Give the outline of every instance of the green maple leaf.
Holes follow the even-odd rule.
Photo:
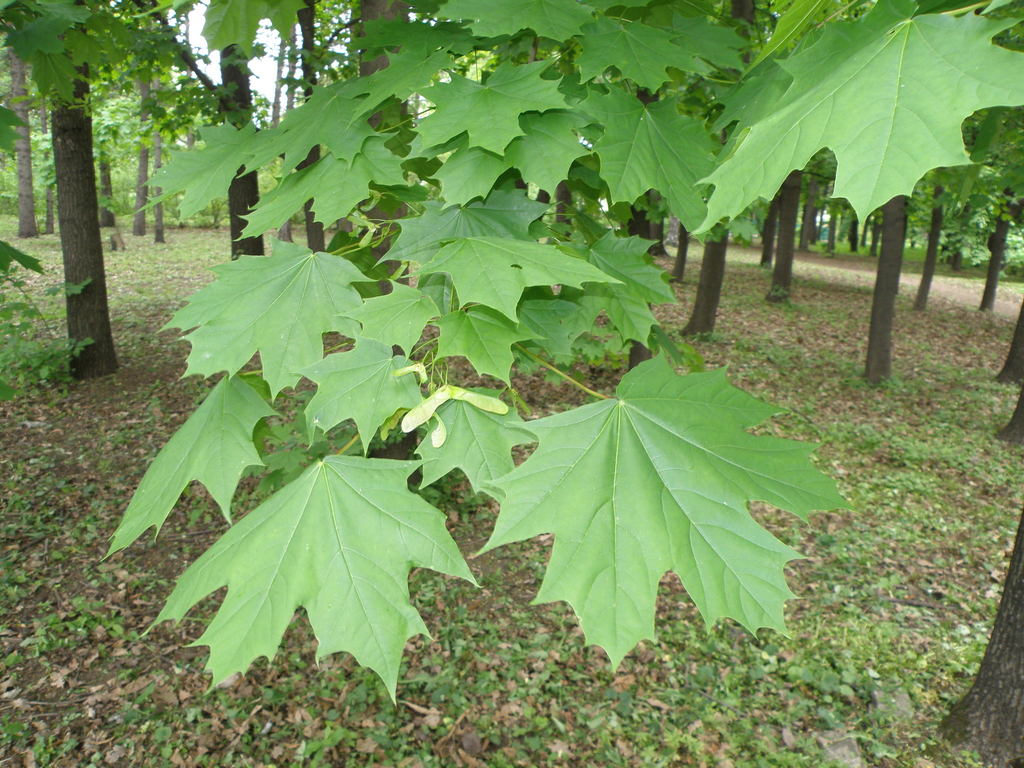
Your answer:
[[[345,82],[351,83],[348,92],[354,96],[363,95],[364,113],[373,111],[384,101],[392,97],[404,99],[424,86],[430,83],[436,73],[451,62],[451,58],[445,51],[415,50],[403,51],[387,53],[388,66],[378,70],[368,76]]]
[[[721,69],[741,69],[744,64],[739,52],[750,44],[732,29],[714,24],[701,16],[688,18],[681,16],[675,16],[672,21],[673,39],[676,44],[704,60]]]
[[[250,256],[212,268],[219,278],[192,296],[186,306],[177,312],[167,326],[193,330],[185,336],[192,346],[185,375],[196,373],[207,376],[219,371],[236,372],[259,350],[263,366],[263,376],[274,394],[298,381],[300,371],[323,357],[322,334],[332,330],[346,332],[353,324],[342,317],[362,300],[351,284],[367,280],[348,260],[327,253],[313,253],[300,246],[278,242],[271,257]]]
[[[578,62],[581,80],[585,82],[604,73],[608,67],[613,66],[639,86],[655,92],[669,77],[665,68],[671,66],[684,71],[701,72],[707,69],[688,51],[675,42],[676,34],[669,30],[649,26],[644,23],[601,17],[583,28],[582,49]]]
[[[626,287],[641,298],[652,303],[674,302],[676,298],[672,288],[667,284],[665,272],[654,265],[648,253],[651,241],[636,237],[619,237],[612,231],[608,231],[602,238],[589,247],[578,249],[582,256],[603,272],[616,278]]]
[[[540,442],[534,453],[510,474],[492,483],[505,497],[488,549],[545,533],[554,533],[555,544],[537,602],[567,600],[580,618],[589,642],[603,646],[615,666],[640,639],[653,638],[655,600],[660,578],[668,569],[676,572],[708,623],[730,616],[752,631],[762,626],[784,629],[783,604],[791,596],[782,567],[798,555],[758,525],[746,509],[751,500],[762,500],[803,517],[814,509],[830,509],[845,504],[830,481],[807,460],[812,447],[788,440],[750,435],[747,430],[776,411],[728,384],[723,371],[677,376],[662,358],[639,364],[620,381],[617,397],[528,423]]]
[[[13,111],[4,107],[0,107],[0,149],[10,152],[13,151],[15,143],[21,136],[15,129],[24,124]]]
[[[477,42],[471,32],[459,24],[433,20],[412,20],[404,17],[392,19],[374,19],[363,22],[363,34],[359,38],[359,46],[369,51],[387,52],[398,46],[402,52],[423,55],[440,49],[460,55],[472,50]]]
[[[885,0],[856,22],[829,25],[815,44],[780,64],[794,80],[780,102],[752,126],[729,157],[704,180],[715,185],[701,229],[706,230],[722,218],[735,216],[759,197],[772,198],[789,171],[801,168],[825,146],[834,152],[837,165],[834,196],[847,198],[860,219],[897,194],[910,194],[916,182],[931,168],[968,164],[960,127],[965,118],[982,107],[1024,104],[1024,54],[995,47],[988,41],[1013,21],[995,21],[969,13],[962,16],[929,15],[913,17],[916,6],[907,0]]]
[[[419,268],[420,274],[449,273],[463,303],[480,303],[495,309],[511,319],[516,320],[516,306],[523,291],[527,286],[557,284],[579,286],[584,282],[618,282],[584,261],[568,255],[555,246],[526,241],[491,237],[471,237],[458,239],[439,250],[432,259]]]
[[[581,26],[592,20],[592,9],[573,0],[493,0],[483,4],[476,0],[447,0],[442,11],[447,18],[469,20],[471,28],[476,35],[487,37],[495,37],[516,32],[527,27],[541,36],[556,40],[565,40],[577,34]]]
[[[581,302],[595,312],[603,310],[624,340],[632,339],[647,345],[651,329],[658,323],[651,311],[648,301],[627,285],[588,285],[585,295]]]
[[[202,129],[200,135],[206,146],[200,149],[172,153],[170,162],[151,178],[151,184],[161,187],[162,193],[157,200],[163,200],[174,194],[185,191],[178,207],[181,217],[190,217],[207,206],[215,197],[222,197],[241,166],[247,162],[251,155],[251,144],[256,134],[254,127],[250,124],[238,129],[226,124]]]
[[[478,201],[465,206],[444,206],[440,203],[428,202],[423,204],[424,212],[420,217],[401,219],[401,232],[388,255],[389,259],[423,262],[433,255],[441,244],[461,237],[486,236],[531,240],[529,224],[544,214],[548,206],[529,199],[523,191],[496,189],[482,202]]]
[[[502,157],[476,147],[468,147],[464,146],[455,151],[435,173],[434,177],[440,181],[442,194],[448,203],[457,204],[464,204],[475,198],[482,198],[487,196],[498,177],[508,168],[508,164]]]
[[[145,473],[112,539],[108,555],[128,546],[150,527],[160,528],[185,488],[195,479],[204,484],[227,518],[232,497],[242,473],[248,467],[263,464],[253,444],[253,430],[259,420],[275,413],[259,396],[253,388],[238,377],[224,377],[210,392],[203,402],[162,448]]]
[[[440,406],[435,415],[444,423],[447,437],[439,447],[433,444],[431,435],[427,435],[417,448],[417,453],[422,459],[422,487],[429,485],[457,468],[463,471],[475,491],[481,492],[489,482],[512,471],[514,467],[511,451],[514,446],[532,440],[532,435],[524,427],[521,419],[513,408],[504,414],[497,414],[480,409],[465,401],[451,400]],[[496,399],[501,394],[495,390],[475,389],[474,391]]]
[[[410,361],[400,356],[394,356],[390,345],[369,339],[359,339],[353,350],[329,355],[303,372],[306,377],[318,384],[318,390],[305,408],[309,435],[313,436],[316,428],[327,431],[349,418],[355,421],[364,450],[368,450],[370,442],[378,427],[400,408],[411,408],[423,400],[414,375],[394,376],[396,371],[410,365]]]
[[[515,342],[533,337],[531,330],[510,321],[503,315],[488,307],[477,306],[445,315],[435,322],[440,330],[437,354],[441,357],[464,356],[477,372],[483,375],[491,375],[509,384],[513,356],[510,348]]]
[[[591,329],[598,314],[603,307],[595,303],[585,303],[552,296],[545,298],[524,298],[518,308],[521,324],[534,332],[533,343],[548,351],[553,357],[568,357],[572,355],[572,343],[583,333]]]
[[[347,317],[355,320],[362,325],[361,337],[400,346],[408,355],[419,340],[428,321],[438,315],[438,308],[432,299],[419,290],[401,283],[392,283],[391,293],[366,300],[363,304],[348,312]]]
[[[284,155],[283,171],[290,171],[306,158],[312,147],[322,143],[337,159],[350,160],[363,148],[364,142],[375,133],[366,118],[369,107],[364,98],[354,98],[351,81],[341,81],[329,85],[315,88],[310,99],[286,114],[277,127],[261,131],[252,149],[252,158],[246,162],[247,169],[255,169],[272,161],[280,155]]]
[[[667,99],[646,106],[634,96],[616,87],[606,94],[592,94],[582,107],[604,124],[604,135],[594,144],[601,161],[601,176],[607,181],[613,202],[632,202],[653,187],[664,195],[672,212],[689,228],[694,227],[704,219],[706,209],[697,182],[714,168],[710,138],[701,123],[678,112],[675,102]]]
[[[213,0],[209,5],[204,15],[203,36],[206,40],[210,50],[221,50],[230,45],[236,45],[248,54],[253,54],[253,43],[262,19],[267,18],[271,20],[276,29],[286,36],[294,23],[297,11],[304,6],[303,0],[220,0]]]
[[[39,273],[43,272],[42,266],[38,259],[23,252],[11,245],[5,241],[0,240],[0,271],[7,270],[12,263],[17,263],[26,268]]]
[[[317,658],[345,650],[379,675],[394,698],[403,647],[409,637],[428,632],[408,596],[408,572],[420,566],[475,582],[444,524],[444,515],[407,489],[406,478],[419,462],[332,456],[313,464],[299,477],[242,519],[185,571],[155,622],[181,619],[199,600],[226,585],[228,590],[219,610],[195,644],[210,646],[207,668],[216,683],[247,668],[258,656],[272,658],[296,609],[303,606],[318,641]]]
[[[550,64],[546,60],[520,66],[501,64],[483,85],[453,73],[451,81],[422,90],[421,95],[435,104],[435,110],[420,122],[417,128],[425,145],[440,145],[463,132],[467,132],[470,146],[478,146],[501,155],[511,140],[523,133],[518,118],[524,112],[567,108],[566,100],[558,90],[559,81],[543,79],[541,75]]]
[[[567,177],[570,166],[575,159],[592,151],[582,144],[576,131],[588,122],[576,113],[558,110],[553,110],[540,114],[525,114],[519,119],[525,135],[515,139],[508,145],[505,155],[507,162],[519,169],[524,180],[535,184],[541,189],[553,191],[559,182]]]

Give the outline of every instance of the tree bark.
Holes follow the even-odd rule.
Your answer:
[[[926,308],[931,286],[936,267],[943,220],[943,208],[941,204],[936,204],[932,206],[930,225],[928,235],[925,260],[921,279],[915,299],[914,310],[923,312]],[[933,200],[937,200],[943,194],[943,186],[936,185],[933,192]]]
[[[29,122],[29,107],[26,86],[27,65],[12,50],[8,49],[11,83],[10,108],[23,124],[14,128],[18,136],[14,143],[17,170],[18,210],[18,238],[38,237],[39,233],[35,216],[34,186],[31,156],[31,140]]]
[[[869,383],[877,384],[890,377],[892,353],[891,343],[896,297],[898,292],[906,225],[906,196],[899,195],[893,198],[882,207],[883,214],[881,248],[873,296],[868,342],[865,377]]]
[[[760,264],[763,267],[768,267],[772,265],[774,254],[776,233],[779,216],[779,206],[780,192],[774,196],[769,205],[761,232],[762,250]]]
[[[565,181],[560,181],[556,187],[555,194],[555,199],[556,203],[555,210],[555,219],[556,223],[567,224],[571,221],[569,212],[572,206],[572,192]]]
[[[647,216],[648,222],[648,231],[640,236],[656,241],[649,251],[656,258],[668,256],[664,241],[665,235],[664,219],[660,215],[652,216]],[[647,199],[651,209],[660,209],[662,197],[656,190],[650,190],[647,195]]]
[[[851,253],[857,253],[858,249],[858,220],[855,213],[851,213],[851,217],[848,232],[848,241]]]
[[[830,209],[829,214],[827,241],[827,251],[829,255],[835,255],[837,232],[836,234],[837,224],[837,220],[836,211]]]
[[[871,223],[870,246],[869,253],[872,258],[877,258],[878,254],[878,247],[882,226],[882,220],[876,213]]]
[[[89,87],[85,79],[76,79],[73,85],[74,103],[57,103],[52,114],[52,138],[58,197],[58,212],[65,282],[74,285],[87,283],[81,291],[66,296],[68,334],[72,343],[92,339],[71,362],[71,374],[77,379],[88,379],[112,373],[118,368],[109,317],[102,246],[99,223],[92,141],[92,121],[85,108]]]
[[[682,282],[683,280],[687,259],[689,244],[689,233],[681,221],[677,220],[677,252],[672,272],[671,279],[674,282]]]
[[[816,228],[817,216],[817,211],[816,207],[818,194],[818,183],[816,177],[811,175],[808,182],[807,191],[802,218],[799,242],[799,250],[804,251],[808,249],[811,242],[816,242],[817,238]]]
[[[1021,201],[1016,201],[1010,204],[1008,212],[999,218],[994,229],[989,235],[987,246],[990,252],[990,256],[982,299],[979,307],[979,311],[992,311],[994,307],[1001,270],[1004,266],[1007,236],[1012,222],[1019,218],[1021,211]],[[1012,194],[1012,190],[1006,189],[1004,194]]]
[[[145,207],[147,203],[148,186],[149,150],[147,140],[143,137],[140,142],[135,193],[135,199],[132,232],[134,236],[144,236],[146,232],[146,218]],[[150,94],[150,85],[148,81],[139,81],[138,86],[140,97],[140,120],[144,133],[149,119],[148,101]]]
[[[800,201],[801,171],[793,171],[787,176],[778,194],[779,204],[777,245],[771,287],[765,299],[770,302],[783,302],[788,300],[790,295],[796,226]]]
[[[316,56],[315,0],[304,0],[304,5],[296,13],[301,36],[301,64],[303,83],[304,102],[309,99],[318,80]],[[313,200],[306,201],[303,207],[307,246],[313,252],[320,252],[326,249],[325,233],[323,224],[317,221],[312,206]],[[310,166],[321,158],[321,150],[319,145],[314,145],[304,160],[298,164],[297,171]]]
[[[1020,309],[1009,351],[1003,367],[997,375],[996,380],[1002,383],[1014,383],[1019,384],[1024,383],[1024,301]]]
[[[45,216],[43,234],[53,234],[55,230],[55,219],[54,190],[52,184],[47,184],[45,198]],[[45,134],[49,133],[47,108],[44,103],[40,108],[40,122],[42,133]]]
[[[690,319],[682,331],[685,336],[700,333],[710,333],[714,331],[725,270],[725,261],[728,239],[728,230],[716,240],[708,239],[705,243],[697,292]]]
[[[977,674],[970,690],[951,710],[940,726],[942,734],[955,745],[976,751],[986,765],[1003,768],[1020,765],[1024,757],[1024,619],[1024,516],[1021,516],[1001,598],[992,632]],[[1014,416],[1021,414],[1021,424],[1024,428],[1024,397]],[[1021,429],[1015,442],[1024,442],[1024,429]]]
[[[271,115],[271,127],[276,127],[280,120],[282,111],[283,81],[289,54],[289,41],[283,34],[281,37],[276,64],[276,75]]]
[[[108,158],[102,155],[99,164],[99,185],[100,197],[109,202],[113,196],[111,165]],[[116,223],[115,217],[113,211],[105,205],[101,205],[99,209],[99,222],[101,227],[114,227]]]
[[[159,202],[153,206],[154,231],[154,243],[165,243],[164,211],[163,204]],[[158,131],[153,133],[152,139],[153,155],[153,166],[154,174],[162,168],[162,136]],[[161,187],[153,187],[153,194],[157,199],[162,193]]]
[[[231,258],[236,259],[243,255],[264,255],[263,239],[259,236],[241,237],[247,223],[242,216],[250,212],[259,202],[258,176],[255,171],[243,174],[240,167],[239,172],[231,181],[228,192],[229,223],[231,236]],[[247,123],[250,118],[253,103],[247,66],[233,45],[221,51],[220,64],[222,84],[225,90],[223,100],[229,108],[227,119],[237,126]]]

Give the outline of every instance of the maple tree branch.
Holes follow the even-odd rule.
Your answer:
[[[519,344],[515,344],[514,346],[535,362],[559,376],[588,394],[599,399],[611,399],[610,397],[590,388],[571,376]]]

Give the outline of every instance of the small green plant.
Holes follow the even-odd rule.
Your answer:
[[[0,270],[0,369],[5,371],[5,380],[0,383],[0,399],[10,399],[17,390],[38,384],[63,382],[70,380],[69,363],[91,340],[71,342],[61,337],[54,326],[51,318],[47,317],[26,290],[26,281],[15,265],[11,264]],[[77,285],[59,285],[46,290],[51,295],[63,291],[69,293],[79,292],[85,287],[85,283]]]

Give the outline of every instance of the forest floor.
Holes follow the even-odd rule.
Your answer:
[[[410,641],[394,705],[376,678],[342,654],[314,663],[314,641],[303,619],[294,622],[277,657],[207,693],[203,648],[189,648],[218,598],[206,601],[182,624],[149,628],[177,575],[223,531],[225,524],[200,486],[187,491],[159,535],[103,561],[108,540],[146,465],[207,390],[196,378],[180,379],[189,345],[161,327],[222,258],[224,233],[173,230],[165,247],[129,237],[129,249],[107,257],[113,321],[122,368],[113,376],[91,382],[33,387],[0,410],[0,768],[11,766],[552,766],[683,766],[697,768],[830,767],[821,745],[851,739],[870,768],[941,768],[973,765],[935,740],[937,722],[967,688],[985,646],[1024,494],[1024,451],[992,437],[1011,412],[1018,392],[993,381],[1010,341],[1014,319],[939,300],[925,313],[910,312],[911,291],[899,298],[893,380],[871,388],[861,379],[871,285],[845,283],[824,267],[799,265],[791,304],[764,303],[769,277],[738,248],[730,257],[717,331],[694,342],[711,368],[726,365],[735,384],[788,410],[760,429],[818,443],[816,463],[836,479],[851,508],[819,513],[806,524],[759,504],[753,511],[777,536],[807,555],[787,570],[796,599],[787,604],[789,636],[765,630],[756,637],[727,622],[706,630],[675,576],[664,578],[658,606],[658,641],[643,643],[613,672],[602,652],[587,646],[566,604],[531,605],[551,542],[540,538],[469,559],[482,589],[420,570],[411,577],[412,594],[434,637]],[[494,506],[469,494],[460,477],[434,485],[429,498],[447,513],[451,532],[467,554],[478,548],[493,524]],[[579,403],[578,392],[534,376],[516,381],[520,392],[541,412]],[[45,308],[58,309],[42,289],[60,282],[55,238],[20,244],[43,259],[49,272],[29,284]],[[697,281],[693,266],[678,290],[681,303],[657,308],[664,326],[678,340]],[[609,390],[623,371],[620,356],[576,370],[594,386]],[[253,477],[235,495],[239,514],[262,499]]]

